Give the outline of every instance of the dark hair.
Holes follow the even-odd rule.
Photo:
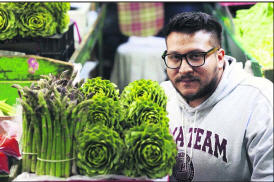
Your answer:
[[[165,37],[166,37],[172,32],[178,32],[190,34],[194,33],[200,30],[204,30],[212,34],[216,39],[217,43],[221,46],[222,27],[220,23],[213,17],[205,13],[199,12],[185,12],[178,14],[173,17],[166,26],[164,32]]]

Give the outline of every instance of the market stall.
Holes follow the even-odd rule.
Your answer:
[[[123,62],[116,64],[112,80],[102,79],[103,71],[102,29],[106,18],[106,3],[89,3],[81,5],[65,2],[21,2],[11,3],[0,3],[0,36],[0,181],[104,181],[108,180],[137,181],[168,181],[173,169],[178,151],[169,129],[166,107],[167,103],[167,96],[157,80],[161,81],[165,80],[163,65],[157,65],[157,60],[145,63],[151,65],[155,70],[141,69],[142,75],[129,70]],[[234,56],[245,66],[246,62],[250,59],[253,74],[271,79],[273,74],[273,35],[269,37],[268,26],[269,17],[273,16],[273,3],[266,6],[255,6],[245,11],[239,11],[234,18],[227,14],[226,4],[217,4],[215,10],[210,6],[204,8],[216,17],[224,27],[224,48],[228,55]],[[254,40],[249,39],[247,44],[244,34],[249,32],[241,24],[246,15],[255,17],[256,13],[266,18],[256,21],[261,27],[259,34],[266,35],[257,48],[251,49],[247,45]],[[153,39],[156,45],[152,43],[149,50],[146,46],[151,42],[140,42],[134,61],[136,67],[141,48],[153,53],[154,58],[165,47],[162,39]],[[79,75],[85,68],[86,63],[92,63],[96,73],[90,78],[81,79]],[[115,77],[122,77],[128,70],[129,74],[121,79],[129,79],[130,73],[134,79],[117,86],[114,82]],[[148,79],[141,79],[147,73],[154,78]],[[255,37],[251,32],[247,37]]]
[[[70,3],[0,3],[0,15],[7,22],[8,26],[0,35],[1,42],[0,47],[1,51],[0,64],[1,97],[0,108],[2,115],[0,123],[0,181],[65,180],[85,180],[89,181],[113,179],[149,181],[159,179],[164,179],[171,173],[177,151],[175,144],[168,130],[165,94],[157,82],[150,80],[141,80],[131,83],[120,92],[115,84],[100,77],[74,82],[80,70],[75,69],[79,63],[82,67],[90,58],[94,48],[97,43],[99,48],[98,58],[101,59],[102,28],[105,16],[105,4],[96,8],[96,17],[93,12],[87,12],[88,8],[84,6],[80,6],[73,11],[70,7]],[[94,20],[85,27],[85,23],[90,21],[78,18],[88,13]],[[99,61],[99,75],[103,71]]]

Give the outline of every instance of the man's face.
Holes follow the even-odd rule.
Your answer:
[[[180,68],[175,69],[171,69],[167,68],[167,74],[172,83],[177,90],[192,106],[196,106],[202,103],[205,99],[209,97],[211,93],[215,90],[220,79],[223,71],[224,61],[224,50],[220,49],[219,51],[208,56],[206,56],[204,65],[199,67],[192,67],[188,64],[184,57]],[[170,54],[170,53],[185,54],[191,52],[206,52],[214,47],[211,34],[207,32],[203,31],[199,31],[193,34],[188,34],[176,32],[173,32],[168,35],[166,40],[167,48],[167,53]]]

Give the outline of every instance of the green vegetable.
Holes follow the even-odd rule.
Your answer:
[[[13,2],[9,3],[0,3],[0,40],[11,39],[17,35],[19,35],[22,37],[35,37],[39,36],[46,37],[51,36],[58,33],[63,33],[68,30],[70,19],[68,13],[70,9],[70,3],[66,2],[51,2],[47,3],[41,2]]]
[[[48,3],[43,3],[44,6],[48,8],[51,12],[53,14],[59,15],[63,13],[68,13],[66,12],[70,10],[70,3],[66,2],[46,2]]]
[[[161,178],[171,174],[177,152],[175,143],[171,135],[169,134],[167,112],[165,111],[166,97],[158,83],[150,80],[143,80],[137,81],[127,87],[128,90],[124,92],[122,105],[116,85],[107,80],[103,80],[99,77],[93,79],[89,79],[85,84],[83,80],[75,85],[71,85],[76,73],[71,76],[69,71],[65,71],[58,77],[51,74],[41,76],[40,80],[34,83],[29,87],[22,87],[18,85],[14,85],[18,90],[21,96],[21,103],[23,107],[23,129],[22,150],[24,153],[22,163],[22,171],[33,172],[39,175],[50,175],[60,177],[67,177],[71,176],[72,161],[75,156],[77,170],[80,174],[89,176],[113,174],[120,175],[126,175],[130,177],[136,177]],[[37,156],[32,154],[37,152]]]
[[[60,33],[63,33],[67,31],[69,27],[70,19],[69,15],[66,13],[67,14],[62,14],[59,19],[58,22],[59,22],[59,26],[57,27],[58,29],[56,30]]]
[[[1,101],[0,99],[0,109],[1,113],[0,116],[13,116],[17,113],[16,112],[15,108],[8,104],[3,100]]]
[[[236,11],[236,17],[233,19],[235,27],[235,38],[239,41],[243,48],[245,50],[263,66],[262,69],[273,69],[273,3],[263,3],[259,2],[261,3],[257,3],[248,9],[244,9]]]
[[[103,95],[97,94],[90,100],[94,101],[90,104],[88,112],[88,120],[87,118],[88,123],[99,123],[104,125],[121,133],[121,129],[120,122],[123,118],[123,115],[122,108],[119,101],[114,101],[113,99]]]
[[[16,21],[15,16],[12,10],[10,9],[9,4],[10,3],[0,3],[0,40],[12,39],[14,37],[18,34]]]
[[[73,86],[72,82],[76,75],[76,72],[71,76],[69,71],[65,71],[58,77],[51,75],[45,75],[38,81],[34,83],[29,87],[22,87],[18,85],[12,85],[17,88],[21,96],[21,103],[23,107],[23,130],[22,149],[23,153],[22,171],[33,172],[39,175],[50,175],[60,177],[69,177],[71,173],[71,169],[74,152],[73,146],[75,138],[75,124],[77,120],[82,121],[82,117],[80,116],[76,117],[79,111],[77,108],[79,104],[83,101],[84,97],[79,89],[83,82],[81,82]],[[35,152],[38,155],[34,155]]]
[[[125,87],[121,94],[121,101],[125,108],[129,108],[131,103],[135,101],[136,99],[141,97],[145,97],[151,100],[160,106],[164,108],[166,108],[167,98],[164,92],[164,91],[156,81],[141,79],[142,80],[137,80],[130,83]]]
[[[41,36],[45,37],[50,36],[56,34],[57,23],[54,16],[44,7],[40,6],[36,6],[35,8],[27,9],[26,10],[21,12],[21,14],[19,18],[19,25],[20,30],[19,34],[23,37],[32,37]]]
[[[11,9],[16,13],[20,13],[26,9],[30,9],[40,6],[42,6],[43,3],[37,2],[10,2],[12,3],[7,3],[9,4]]]
[[[46,108],[44,108],[46,104],[46,102],[44,99],[43,93],[40,89],[38,92],[38,104],[39,104],[41,108],[40,115],[42,124],[41,122],[42,129],[41,127],[42,132],[41,156],[42,159],[47,159],[48,146],[51,147],[51,138],[49,138],[48,133],[51,133],[51,130],[48,131],[47,122],[47,118],[48,116],[46,114]],[[42,174],[47,174],[46,171],[46,162],[43,162],[42,160],[40,167],[39,165],[40,169],[39,169],[41,173]],[[49,152],[51,152],[50,150]]]
[[[48,3],[44,3],[44,4],[54,16],[55,17],[56,17],[58,24],[57,31],[60,33],[62,33],[68,30],[68,26],[70,22],[70,18],[67,12],[70,10],[70,3],[66,2],[50,2]]]
[[[125,150],[125,146],[123,141],[120,137],[118,133],[111,129],[101,124],[96,124],[94,125],[90,125],[84,129],[84,130],[77,139],[77,165],[81,174],[90,176],[112,174],[118,174],[121,169],[123,165],[124,159],[123,160]]]
[[[136,126],[138,126],[144,123],[147,124],[158,124],[162,127],[164,128],[168,127],[168,123],[169,119],[167,117],[167,113],[164,108],[159,106],[159,105],[148,99],[144,97],[140,97],[142,98],[137,98],[130,106],[129,108],[125,119],[126,123],[123,123],[123,128],[126,129]]]
[[[94,95],[99,93],[111,98],[113,98],[116,102],[119,98],[119,91],[116,85],[108,80],[104,80],[100,77],[96,77],[96,78],[89,79],[85,82],[81,88],[82,93],[84,93],[85,97],[88,98],[92,98],[93,96]]]
[[[173,166],[175,163],[175,157],[177,154],[176,145],[174,141],[167,128],[163,128],[158,125],[144,125],[144,124],[130,129],[126,134],[125,138],[125,142],[127,149],[127,159],[125,167],[124,172],[127,176],[136,177],[146,176],[152,179],[165,177],[167,174],[171,175]]]

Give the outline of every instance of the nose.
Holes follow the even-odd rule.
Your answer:
[[[182,61],[181,65],[179,69],[179,73],[183,75],[188,73],[193,72],[193,70],[192,66],[191,66],[187,63],[186,58],[183,58]]]

